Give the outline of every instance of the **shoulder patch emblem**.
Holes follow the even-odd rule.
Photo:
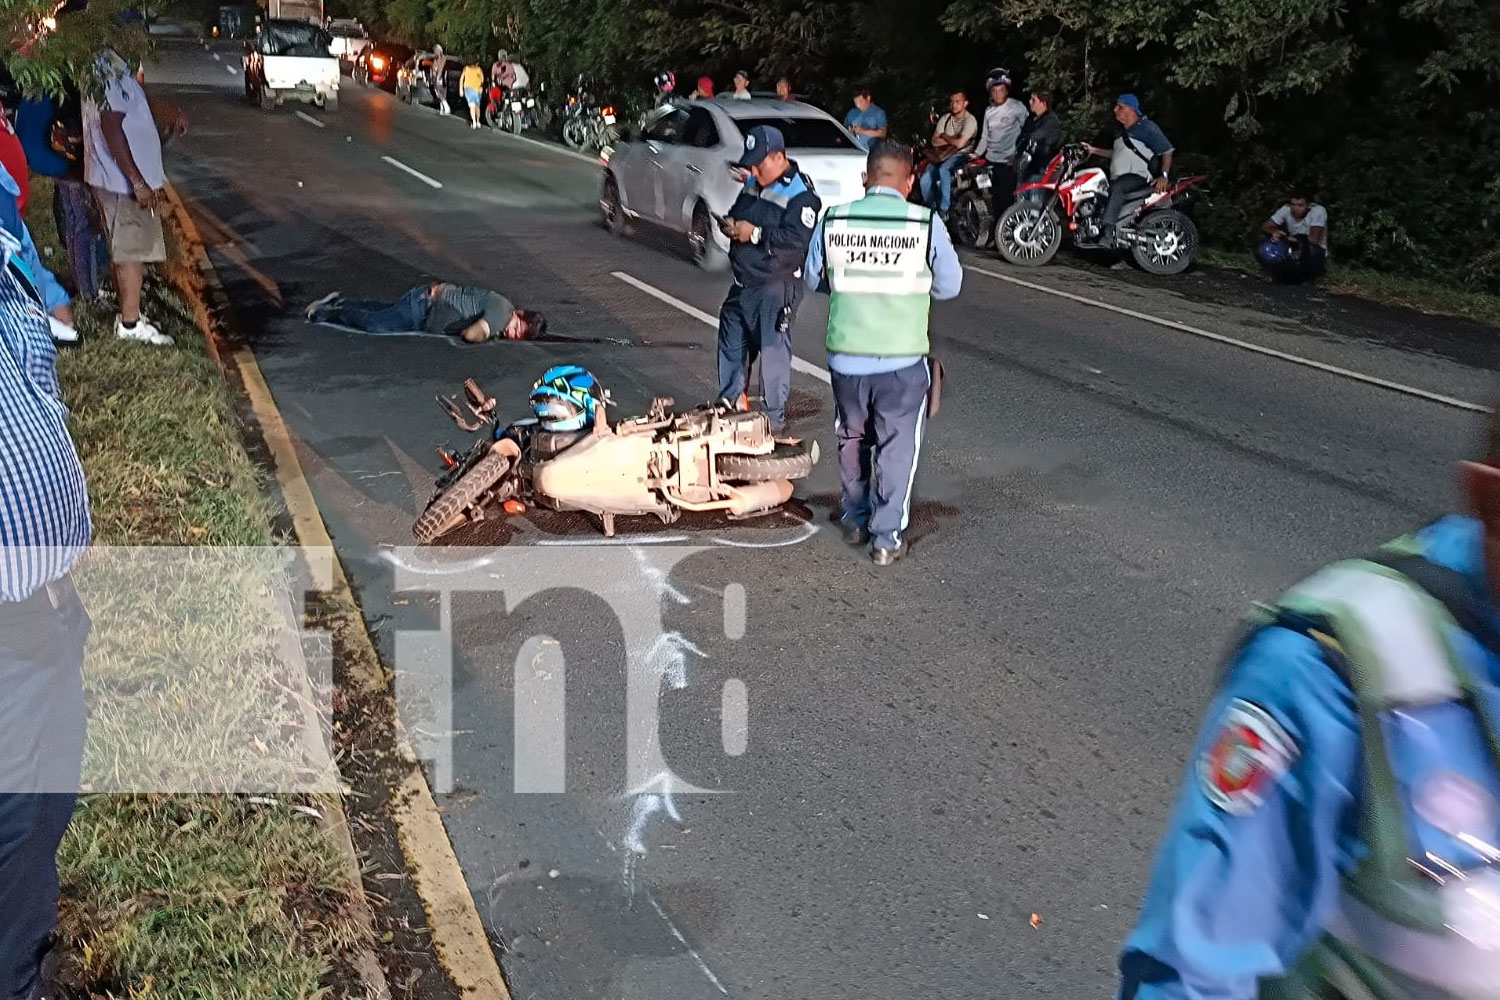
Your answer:
[[[1261,707],[1242,699],[1234,699],[1226,709],[1213,742],[1198,763],[1200,786],[1211,803],[1226,813],[1239,816],[1250,815],[1262,804],[1266,790],[1284,775],[1298,756],[1298,748],[1282,726]]]
[[[814,209],[810,207],[805,207],[801,213],[801,220],[805,227],[811,229],[815,227],[816,223],[817,215]]]

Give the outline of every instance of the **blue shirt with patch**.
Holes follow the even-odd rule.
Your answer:
[[[810,179],[801,173],[795,162],[790,162],[781,178],[762,189],[750,175],[728,214],[729,218],[748,222],[760,229],[758,242],[731,241],[730,262],[735,281],[746,288],[799,281],[809,244],[821,211],[821,202]]]
[[[1336,909],[1342,879],[1367,853],[1358,831],[1363,802],[1362,748],[1353,693],[1306,634],[1269,626],[1252,636],[1235,657],[1196,743],[1168,828],[1155,860],[1146,901],[1120,958],[1122,1000],[1254,1000],[1261,980],[1285,976],[1322,933]],[[1409,793],[1438,770],[1458,772],[1498,796],[1500,784],[1472,711],[1453,702],[1386,717],[1387,752],[1404,793]],[[1244,702],[1270,715],[1295,752],[1284,773],[1234,810],[1216,803],[1199,768],[1222,733],[1224,718]],[[1483,567],[1483,527],[1475,520],[1454,515],[1423,529],[1416,536],[1427,559],[1463,574],[1494,609]],[[1486,705],[1500,709],[1500,658],[1462,631],[1454,639]],[[1439,844],[1408,806],[1411,835],[1419,850],[1437,847],[1453,858],[1452,843]]]

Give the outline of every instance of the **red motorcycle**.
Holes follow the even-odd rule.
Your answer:
[[[1147,187],[1125,201],[1113,240],[1107,247],[1103,238],[1104,212],[1109,196],[1109,177],[1104,169],[1083,167],[1090,155],[1087,146],[1070,143],[1053,158],[1040,180],[1018,187],[1014,204],[1003,213],[994,228],[995,244],[1002,257],[1010,263],[1025,266],[1043,266],[1054,257],[1069,233],[1077,248],[1128,250],[1143,271],[1166,276],[1181,273],[1191,264],[1201,240],[1190,212],[1203,195],[1204,175],[1185,178],[1163,193]]]

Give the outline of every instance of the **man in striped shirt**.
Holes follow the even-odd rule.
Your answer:
[[[0,466],[0,1000],[34,1000],[43,996],[39,970],[56,920],[58,892],[56,851],[72,815],[82,756],[86,713],[81,680],[81,664],[90,622],[68,573],[90,541],[91,525],[84,474],[67,429],[41,283],[21,255],[21,239],[0,227]]]

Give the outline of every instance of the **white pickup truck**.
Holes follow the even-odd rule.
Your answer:
[[[360,21],[352,19],[333,18],[328,22],[327,29],[332,39],[330,50],[346,70],[351,69],[360,53],[373,43]]]
[[[330,52],[331,36],[316,24],[301,20],[271,19],[261,22],[254,37],[246,46],[244,76],[247,99],[269,110],[290,99],[331,110],[337,108],[340,82],[340,63]]]

